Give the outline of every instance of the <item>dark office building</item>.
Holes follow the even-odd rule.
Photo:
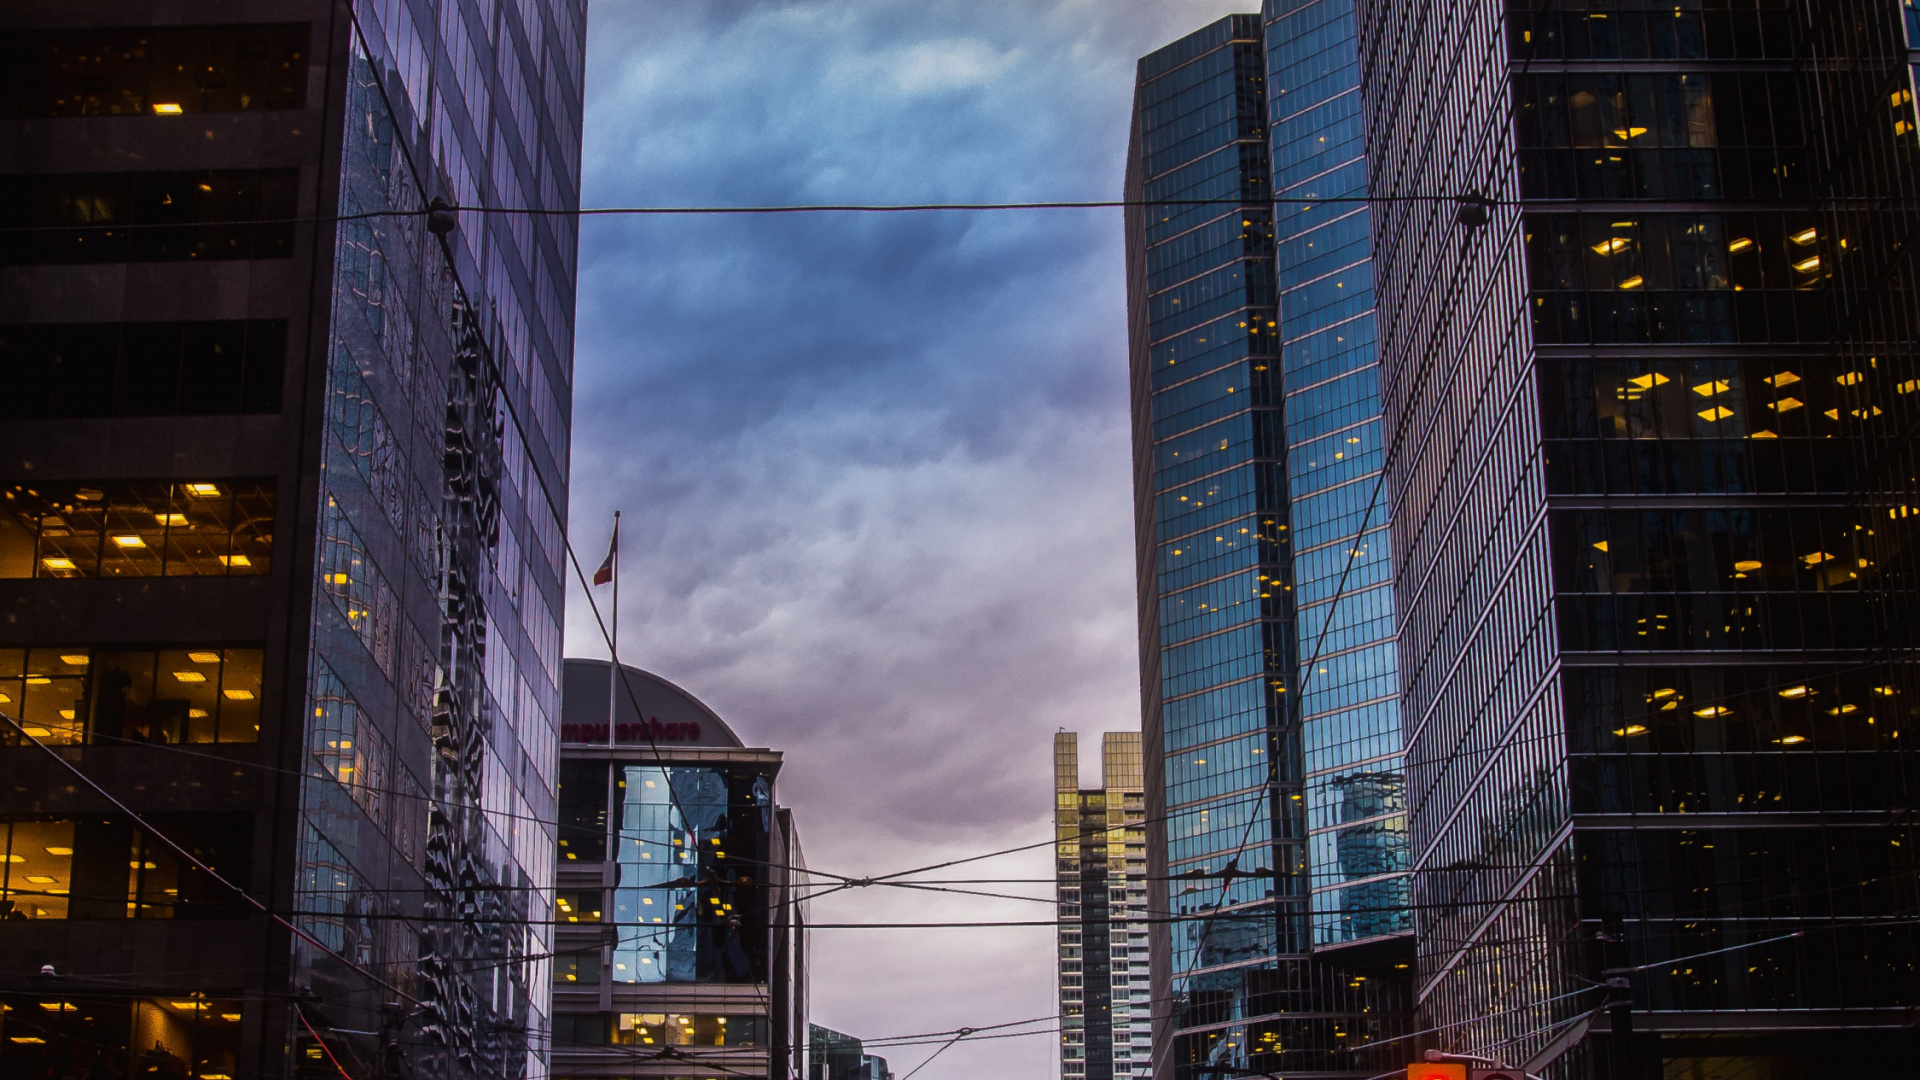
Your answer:
[[[1373,193],[1425,197],[1375,204],[1374,258],[1390,462],[1422,1026],[1445,1049],[1492,1053],[1546,1077],[1789,1077],[1910,1073],[1916,1047],[1915,707],[1915,454],[1919,185],[1911,57],[1914,13],[1893,2],[1600,3],[1358,1]]]
[[[465,214],[429,221],[427,201],[566,210],[577,206],[584,9],[580,0],[379,0],[349,5],[300,0],[9,2],[0,12],[0,712],[10,717],[1,751],[0,1076],[231,1080],[289,1076],[546,1076],[554,800],[576,236],[571,218]],[[125,809],[66,772],[28,739],[51,746]],[[254,913],[229,882],[294,926]]]
[[[1127,241],[1149,894],[1151,959],[1155,1077],[1182,1080],[1242,1070],[1369,1077],[1383,1069],[1371,1044],[1395,1030],[1404,1009],[1391,988],[1410,963],[1397,915],[1399,882],[1397,723],[1391,710],[1393,670],[1373,603],[1392,604],[1387,591],[1345,602],[1330,646],[1298,625],[1293,588],[1302,565],[1289,503],[1294,484],[1309,501],[1315,630],[1328,623],[1346,551],[1381,543],[1364,497],[1380,466],[1370,352],[1313,329],[1367,330],[1365,289],[1321,303],[1311,288],[1291,298],[1301,316],[1291,329],[1278,287],[1312,285],[1300,249],[1338,237],[1321,266],[1366,278],[1365,249],[1348,235],[1354,223],[1290,215],[1285,226],[1299,241],[1276,269],[1274,175],[1307,151],[1269,138],[1269,115],[1290,115],[1268,92],[1270,59],[1306,97],[1340,98],[1304,75],[1302,56],[1270,55],[1259,14],[1231,15],[1140,60],[1125,194]],[[1331,388],[1310,432],[1289,432],[1288,334],[1321,351],[1317,377]],[[1289,473],[1289,445],[1303,440],[1329,461]],[[1340,165],[1358,153],[1351,137],[1321,160]],[[1315,956],[1315,945],[1358,946],[1370,946],[1335,959]],[[1353,560],[1377,586],[1383,563],[1378,557]],[[1325,655],[1311,673],[1299,671],[1300,658]],[[1301,705],[1303,685],[1315,689],[1316,706]],[[1310,898],[1324,899],[1323,916],[1310,916]],[[1377,922],[1347,921],[1354,908]]]
[[[743,1076],[787,1080],[808,1069],[805,930],[798,888],[804,881],[804,862],[791,811],[776,802],[781,752],[746,746],[713,711],[684,690],[657,676],[623,664],[617,683],[607,661],[566,660],[560,773],[552,1076],[564,1080]],[[617,707],[609,717],[609,690]]]

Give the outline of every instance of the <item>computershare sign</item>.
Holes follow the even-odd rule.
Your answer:
[[[614,742],[619,743],[635,743],[700,740],[703,726],[696,721],[674,722],[663,722],[655,716],[646,721],[622,722],[614,725]],[[608,738],[608,724],[561,724],[562,742],[606,745]]]

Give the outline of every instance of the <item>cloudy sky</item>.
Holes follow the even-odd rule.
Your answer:
[[[788,751],[780,794],[796,810],[811,865],[849,875],[879,874],[1048,837],[1052,732],[1082,731],[1084,755],[1097,758],[1097,731],[1138,727],[1121,230],[1118,210],[587,220],[582,244],[573,467],[573,538],[584,556],[601,551],[612,509],[624,510],[621,658],[674,679],[708,702],[749,741]],[[1254,0],[595,0],[590,13],[584,200],[588,206],[1099,199],[1119,196],[1135,58]],[[815,1021],[866,1037],[1001,1023],[1055,1012],[1050,929],[816,930],[813,979]],[[815,921],[1048,918],[1047,905],[872,889],[818,902]],[[915,1080],[1056,1075],[1054,1042],[1045,1036],[957,1045]],[[1045,850],[969,866],[980,877],[1044,878],[1051,860]],[[569,615],[569,654],[607,653],[577,591]],[[902,1077],[928,1050],[888,1052]],[[994,888],[1049,897],[1048,885]]]

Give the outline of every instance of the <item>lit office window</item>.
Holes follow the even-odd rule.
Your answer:
[[[274,495],[270,480],[208,480],[178,483],[126,481],[16,484],[0,490],[0,578],[67,578],[254,575],[268,573],[271,561]]]
[[[306,52],[311,33],[308,24],[290,24],[16,31],[0,34],[0,117],[154,116],[175,117],[190,113],[301,109],[304,105],[308,68]]]

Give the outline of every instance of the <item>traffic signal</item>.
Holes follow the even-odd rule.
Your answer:
[[[1407,1069],[1407,1080],[1468,1080],[1468,1066],[1463,1063],[1452,1063],[1448,1062],[1434,1063],[1423,1062],[1409,1065]]]

